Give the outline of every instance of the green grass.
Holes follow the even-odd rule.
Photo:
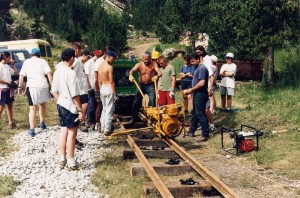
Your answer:
[[[174,66],[176,75],[176,78],[179,78],[179,75],[181,67],[185,64],[184,63],[183,57],[178,57],[174,58],[171,62],[170,60],[170,64]]]
[[[13,179],[13,177],[9,176],[0,176],[0,196],[2,197],[11,195],[21,183],[21,182],[18,181]]]

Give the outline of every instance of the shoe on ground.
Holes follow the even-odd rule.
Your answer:
[[[104,132],[102,133],[106,136],[110,136],[112,133],[112,131],[108,131],[110,132]]]
[[[17,127],[15,123],[10,123],[12,124],[9,124],[10,129],[16,129]]]
[[[88,128],[89,129],[86,123],[82,123],[79,127],[82,132],[88,132]]]
[[[94,128],[97,132],[99,129],[99,132],[101,128],[101,124],[100,123],[96,123]]]
[[[224,108],[220,109],[221,112],[227,112],[228,110]]]
[[[76,149],[78,147],[84,147],[84,143],[80,142],[76,137],[75,141],[75,145]],[[77,146],[77,147],[76,148],[76,146]]]
[[[62,169],[66,166],[67,162],[67,160],[65,159],[59,162],[59,167]]]
[[[34,129],[29,129],[27,133],[29,135],[32,137],[34,137],[36,134]]]
[[[195,137],[194,133],[192,132],[188,132],[184,134],[186,135],[185,136],[191,137]]]
[[[197,141],[200,142],[207,142],[209,139],[209,137],[203,137],[203,136]]]
[[[46,130],[46,126],[44,122],[41,122],[40,124],[40,128],[44,130],[45,128]]]
[[[214,124],[212,124],[208,127],[210,128],[210,132],[212,133],[216,133],[217,131],[217,129]]]
[[[77,164],[73,164],[71,165],[67,164],[66,168],[67,166],[67,170],[74,171],[79,170],[79,165]]]

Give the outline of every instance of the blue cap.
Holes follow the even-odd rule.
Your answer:
[[[108,52],[107,50],[107,55],[111,56],[115,58],[116,57],[116,53],[113,51],[109,50]]]
[[[36,55],[40,56],[41,54],[40,50],[36,48],[33,48],[31,52],[32,55]]]

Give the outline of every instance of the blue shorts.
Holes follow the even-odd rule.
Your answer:
[[[79,122],[75,122],[75,121],[78,117],[78,114],[74,114],[70,112],[70,111],[63,107],[57,104],[57,108],[59,115],[59,119],[61,127],[65,127],[70,128],[78,127],[79,126]]]
[[[8,90],[2,90],[0,94],[1,94],[0,105],[3,106],[7,104],[9,104],[13,102],[14,102],[14,96],[10,97],[10,89],[6,89]]]
[[[187,89],[192,88],[192,81],[181,81],[181,90],[183,90]]]

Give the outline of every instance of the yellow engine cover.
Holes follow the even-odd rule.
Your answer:
[[[171,117],[165,114],[164,113],[163,118],[161,122],[161,128],[162,130],[167,136],[172,137],[178,134],[180,126],[179,126],[177,117]]]

